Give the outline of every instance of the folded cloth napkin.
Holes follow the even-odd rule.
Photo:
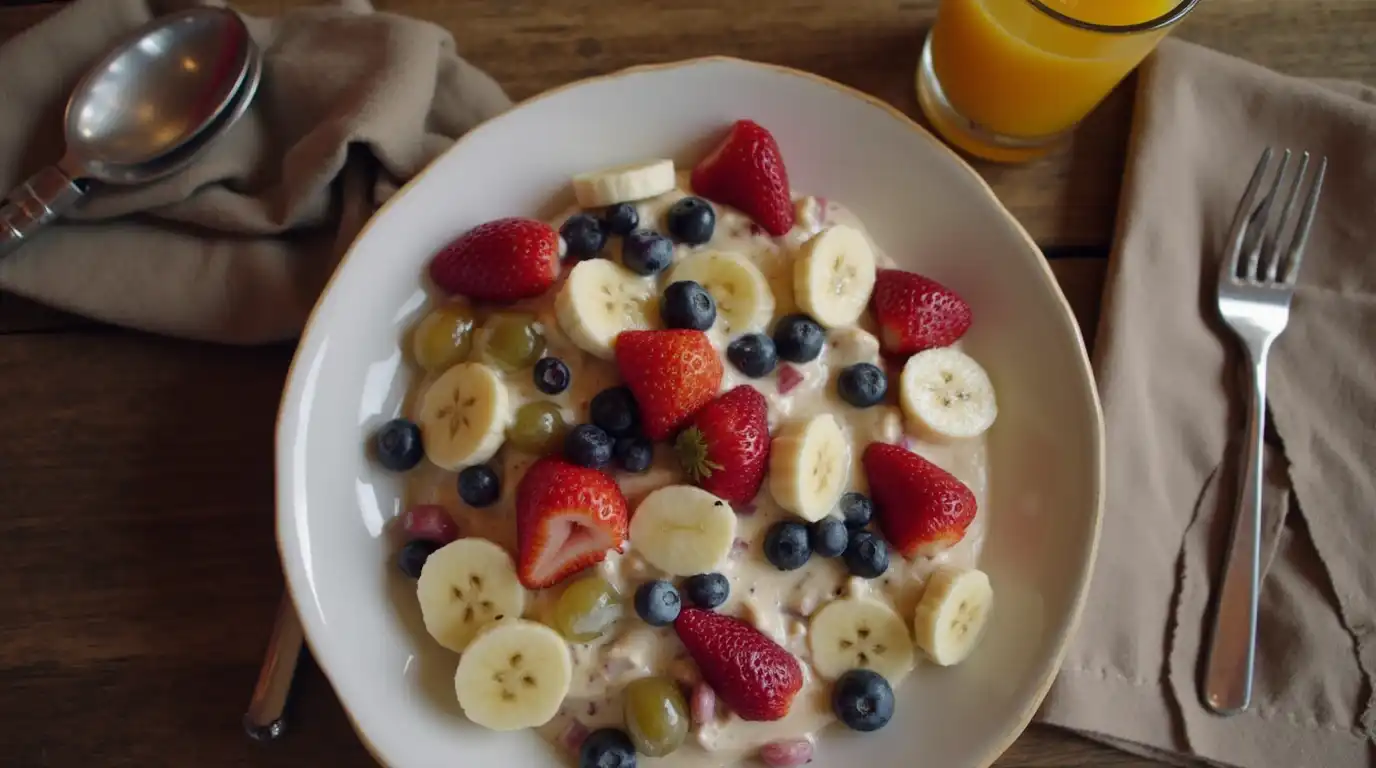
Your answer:
[[[1108,271],[1094,360],[1106,417],[1108,464],[1105,516],[1095,572],[1080,629],[1038,718],[1139,753],[1182,763],[1200,760],[1222,765],[1327,768],[1376,765],[1372,684],[1376,666],[1376,392],[1376,223],[1371,202],[1376,190],[1376,90],[1349,83],[1319,83],[1291,78],[1188,43],[1168,40],[1142,69],[1116,243]],[[1249,711],[1225,719],[1202,706],[1198,679],[1211,623],[1209,612],[1232,516],[1244,402],[1243,354],[1217,317],[1214,291],[1224,242],[1239,200],[1266,145],[1328,156],[1328,177],[1299,278],[1288,329],[1272,352],[1269,380],[1273,435],[1266,476],[1264,580],[1253,704]]]
[[[456,55],[452,35],[435,24],[374,11],[367,0],[343,0],[331,6],[292,10],[270,20],[243,16],[265,57],[262,83],[247,116],[193,165],[172,177],[140,188],[102,188],[69,217],[0,262],[0,288],[58,307],[113,323],[170,335],[233,343],[255,343],[295,337],[345,247],[372,210],[375,197],[411,177],[471,127],[511,105],[497,83]],[[79,0],[0,48],[0,194],[63,154],[62,117],[65,102],[76,81],[120,37],[158,15],[201,3],[190,0]]]

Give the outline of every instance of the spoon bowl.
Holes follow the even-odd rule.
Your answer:
[[[100,177],[91,176],[109,184],[128,185],[151,182],[176,173],[204,154],[207,147],[221,136],[245,114],[253,99],[261,79],[262,71],[261,53],[251,39],[248,43],[249,60],[245,75],[232,99],[210,124],[183,144],[156,158],[136,165],[119,165],[107,162],[99,166]]]
[[[215,8],[200,8],[172,14],[137,32],[117,46],[85,75],[71,94],[64,123],[68,154],[60,164],[72,176],[119,183],[137,183],[145,180],[138,170],[170,154],[205,133],[235,100],[253,69],[254,49],[242,20],[231,11]]]

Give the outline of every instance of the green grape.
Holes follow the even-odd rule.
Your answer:
[[[522,313],[500,313],[492,315],[484,325],[486,336],[486,354],[500,367],[509,372],[514,372],[531,366],[544,354],[545,340],[533,315]]]
[[[555,628],[570,641],[582,643],[591,641],[599,637],[622,616],[623,607],[620,595],[606,580],[598,576],[588,576],[569,585],[560,597],[555,607],[554,618]]]
[[[689,725],[687,704],[677,681],[668,677],[648,677],[631,681],[624,690],[624,717],[628,732],[638,752],[653,757],[665,756],[676,750],[685,740]]]
[[[534,401],[521,406],[516,413],[512,423],[507,430],[507,440],[519,450],[536,455],[544,455],[558,451],[562,446],[569,428],[562,415],[561,409],[553,403],[546,401]]]
[[[471,347],[473,323],[473,316],[468,306],[462,303],[451,302],[433,310],[418,323],[413,333],[412,348],[414,359],[427,372],[440,373],[467,357]]]

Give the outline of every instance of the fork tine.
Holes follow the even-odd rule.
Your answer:
[[[1263,152],[1246,189],[1240,200],[1228,238],[1228,253],[1223,260],[1221,270],[1221,279],[1233,279],[1238,275],[1239,258],[1242,251],[1247,228],[1249,213],[1255,203],[1255,198],[1274,151],[1268,146]]]
[[[1281,163],[1269,190],[1252,217],[1248,230],[1247,239],[1250,243],[1250,247],[1246,248],[1248,252],[1245,270],[1242,276],[1245,281],[1254,282],[1258,280],[1259,258],[1266,240],[1266,233],[1269,228],[1271,209],[1287,170],[1292,152],[1288,149],[1283,152]]]
[[[1297,225],[1288,251],[1285,283],[1292,287],[1296,284],[1300,265],[1304,250],[1307,244],[1312,223],[1315,216],[1320,194],[1324,180],[1328,160],[1324,157],[1320,161],[1314,180],[1304,205],[1303,213]]]
[[[1267,246],[1263,255],[1263,263],[1258,276],[1263,282],[1272,283],[1276,281],[1279,266],[1283,259],[1282,239],[1289,225],[1295,202],[1305,182],[1306,174],[1310,160],[1310,153],[1306,151],[1301,154],[1300,164],[1291,183],[1275,229],[1268,238]]]

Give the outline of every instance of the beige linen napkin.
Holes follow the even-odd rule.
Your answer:
[[[1376,336],[1376,91],[1353,84],[1303,82],[1181,41],[1167,41],[1141,71],[1131,156],[1093,356],[1107,423],[1108,485],[1103,532],[1093,582],[1077,636],[1039,718],[1134,751],[1183,762],[1194,758],[1225,765],[1324,768],[1376,765],[1372,682],[1376,662]],[[1222,245],[1236,206],[1265,145],[1327,155],[1329,174],[1285,334],[1272,353],[1269,381],[1273,448],[1268,461],[1261,633],[1252,708],[1231,718],[1215,716],[1200,703],[1199,669],[1210,626],[1208,613],[1228,531],[1246,383],[1240,375],[1242,355],[1217,318],[1213,294]]]
[[[342,0],[338,3],[293,10],[271,19],[243,17],[265,56],[261,87],[247,116],[191,167],[163,181],[137,189],[103,188],[66,221],[43,233],[0,264],[0,289],[104,321],[164,334],[234,343],[254,343],[294,337],[356,229],[371,212],[375,196],[410,178],[468,129],[511,105],[496,82],[457,56],[451,34],[434,24],[374,11],[367,0]],[[62,154],[61,113],[70,88],[115,39],[160,14],[197,4],[191,0],[79,0],[0,49],[0,194]]]

